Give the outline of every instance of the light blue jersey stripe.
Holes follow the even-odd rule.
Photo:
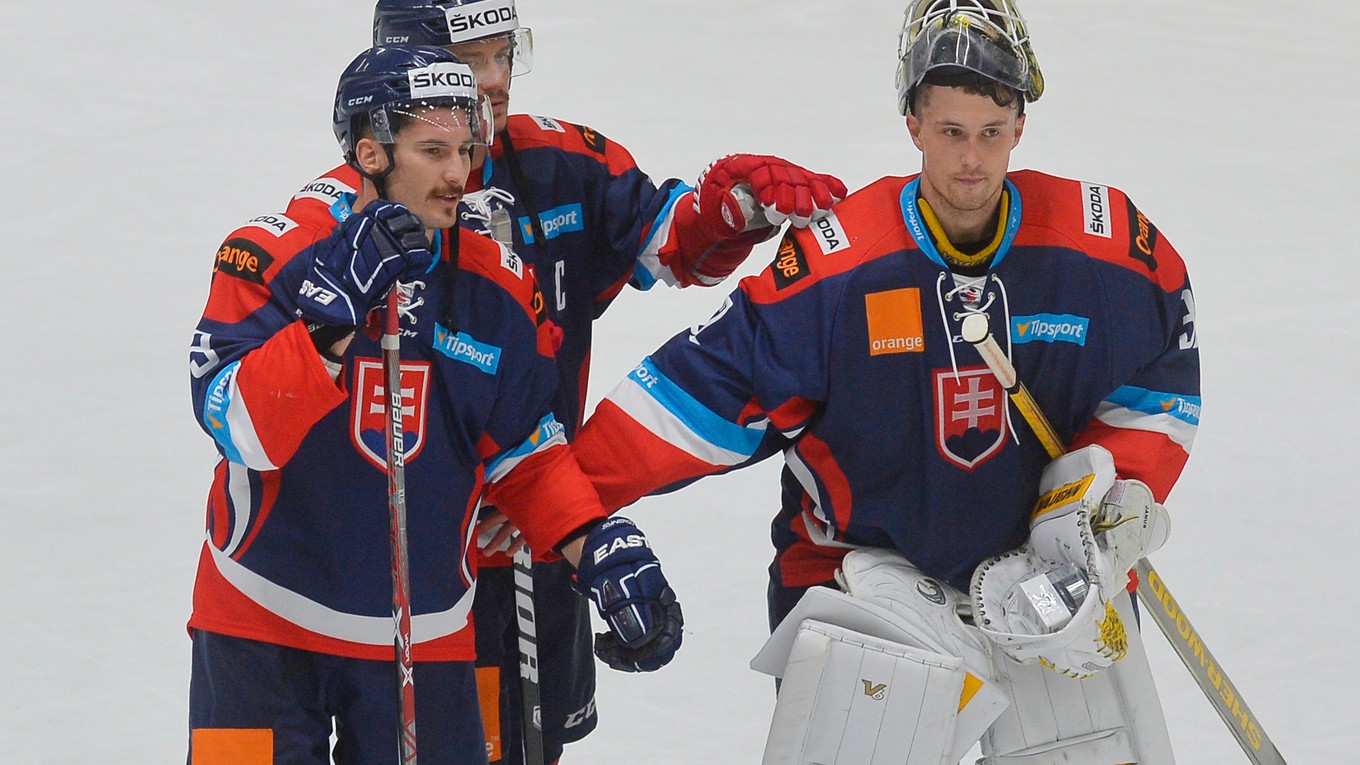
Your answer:
[[[938,251],[917,206],[920,178],[918,177],[905,185],[899,200],[904,223],[910,235],[927,258],[943,268],[949,268]],[[995,269],[1005,258],[1020,226],[1022,215],[1022,205],[1018,189],[1007,178],[1004,182],[1009,197],[1009,208],[1003,238],[988,269]]]
[[[639,252],[633,268],[632,277],[638,288],[646,292],[658,282],[658,274],[652,269],[661,269],[656,253],[665,239],[659,239],[665,232],[666,224],[673,214],[673,210],[680,197],[693,190],[691,186],[681,183],[671,189],[666,202],[652,222],[648,236]]]
[[[765,435],[767,423],[763,422],[760,427],[745,427],[726,420],[713,412],[670,380],[655,367],[650,358],[646,358],[629,375],[629,379],[641,389],[662,408],[695,434],[713,446],[748,457],[756,452]]]
[[[486,473],[488,482],[493,482],[507,473],[519,462],[536,452],[558,443],[565,443],[565,429],[555,418],[552,413],[548,413],[541,419],[533,433],[524,441],[517,446],[497,456],[488,464]]]
[[[1201,408],[1201,398],[1197,396],[1186,396],[1174,393],[1159,392],[1132,386],[1122,386],[1106,398],[1108,402],[1131,411],[1152,416],[1159,415],[1172,417],[1193,426],[1198,426]]]
[[[222,450],[227,460],[244,465],[245,461],[233,440],[228,417],[228,411],[232,403],[233,380],[240,367],[240,361],[229,363],[216,375],[209,389],[202,413],[202,421]]]

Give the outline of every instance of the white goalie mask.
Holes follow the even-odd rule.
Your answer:
[[[931,69],[948,66],[969,70],[1020,92],[1027,102],[1037,100],[1043,92],[1043,78],[1033,51],[1025,22],[1012,0],[914,0],[906,11],[899,39],[899,61],[896,77],[899,114],[908,114],[911,93]]]

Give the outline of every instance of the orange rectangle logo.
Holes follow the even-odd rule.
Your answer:
[[[499,762],[502,758],[502,749],[500,707],[500,667],[477,667],[475,671],[479,698],[479,705],[482,716],[486,743],[487,758],[491,762]]]
[[[273,765],[273,731],[269,729],[240,729],[198,728],[191,731],[191,765]]]
[[[924,352],[924,343],[920,291],[916,288],[905,288],[868,294],[865,297],[870,348],[871,355],[917,352]]]

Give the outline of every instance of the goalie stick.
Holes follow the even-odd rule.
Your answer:
[[[1254,765],[1286,765],[1285,761],[1213,656],[1150,562],[1145,557],[1136,563],[1138,596],[1170,644]],[[985,362],[1051,457],[1055,459],[1066,453],[1067,449],[1029,391],[1019,379],[1015,369],[990,332],[985,314],[971,314],[962,323],[962,338],[976,347]]]
[[[392,610],[395,626],[395,646],[398,674],[398,700],[400,712],[399,750],[400,762],[404,765],[415,765],[417,760],[411,624],[407,527],[407,510],[405,498],[403,419],[403,399],[400,364],[400,333],[399,286],[394,284],[387,297],[381,342],[386,400],[386,455],[388,486],[389,532],[392,584]]]

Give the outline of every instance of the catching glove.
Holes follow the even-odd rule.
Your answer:
[[[398,280],[427,272],[435,262],[422,223],[405,206],[381,200],[375,200],[337,226],[331,235],[309,248],[312,261],[297,299],[297,310],[306,321],[323,326],[359,326],[372,309],[381,306],[388,292]]]
[[[614,516],[586,534],[581,560],[572,586],[594,602],[601,616],[609,626],[611,632],[596,634],[595,655],[614,669],[632,672],[653,671],[670,662],[681,643],[683,619],[680,607],[644,535],[629,519]]]
[[[1031,519],[1029,541],[1019,549],[983,562],[974,573],[970,589],[979,628],[1009,655],[1022,662],[1037,659],[1065,675],[1087,677],[1121,659],[1128,648],[1124,623],[1111,601],[1126,588],[1128,571],[1139,558],[1161,546],[1170,528],[1164,508],[1155,502],[1147,485],[1135,480],[1116,480],[1112,455],[1094,444],[1061,457],[1046,467],[1040,481],[1040,496]]]

